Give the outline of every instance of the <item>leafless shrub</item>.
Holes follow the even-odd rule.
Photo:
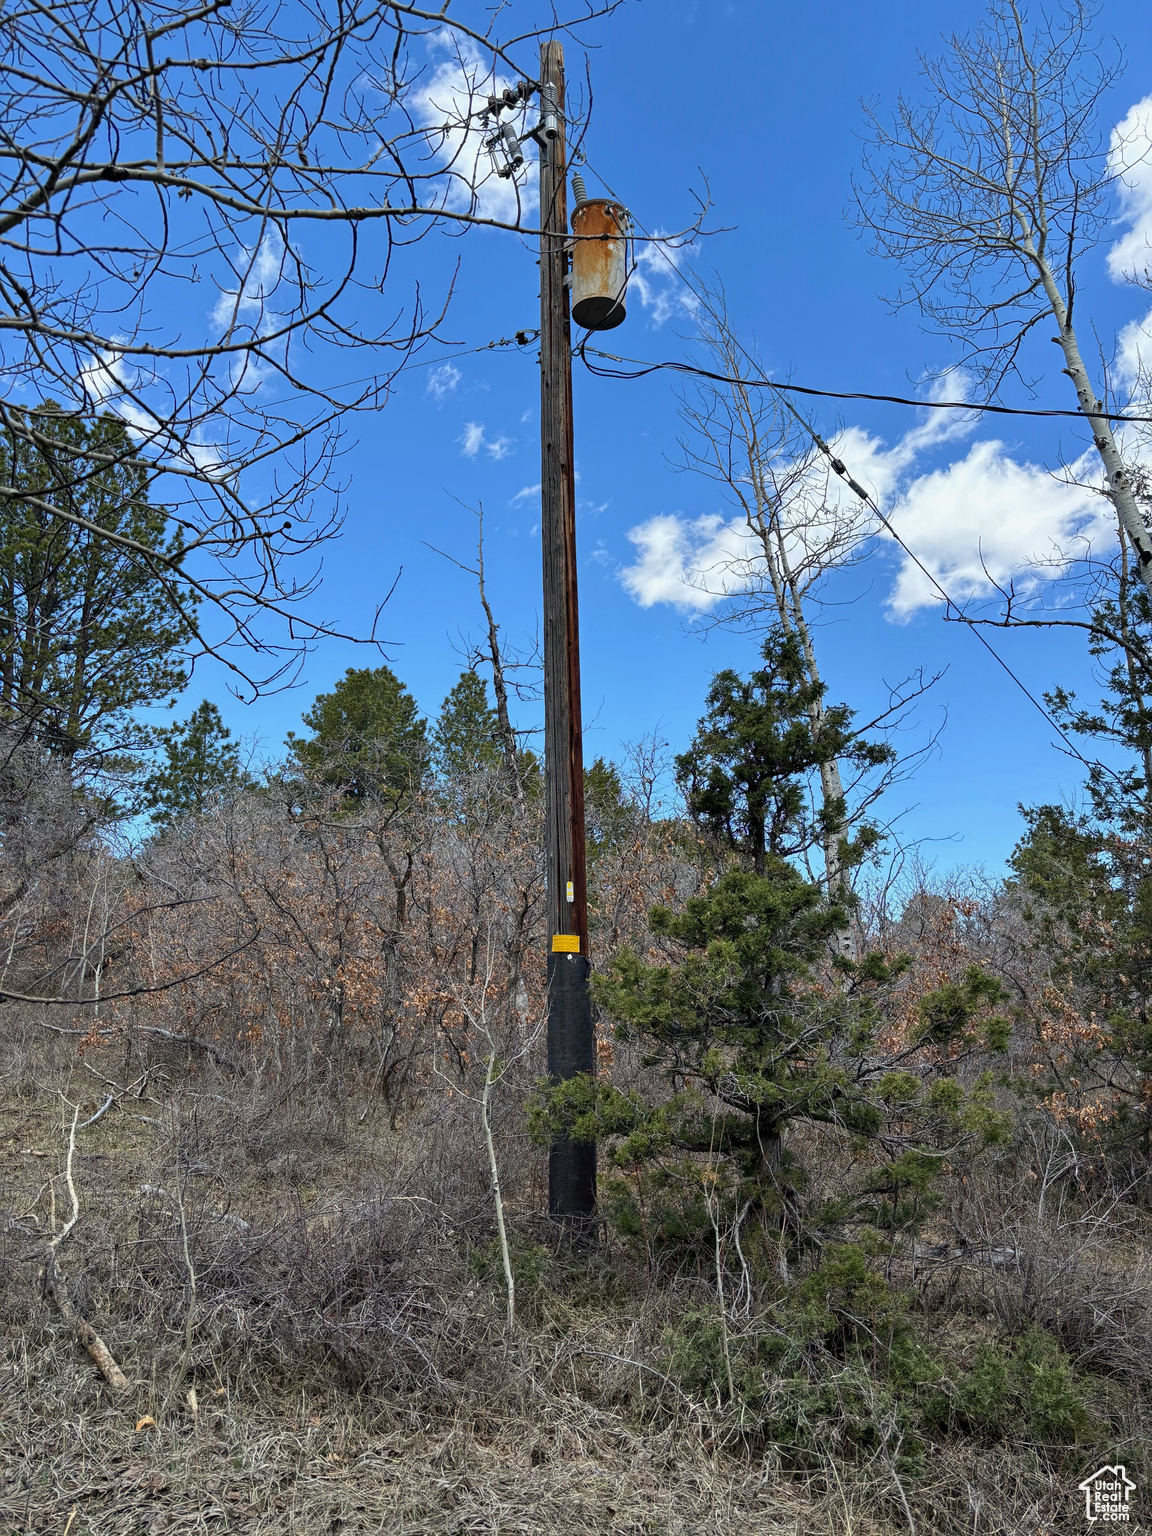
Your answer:
[[[953,1249],[949,1262],[962,1270],[961,1291],[982,1311],[986,1310],[1010,1336],[1036,1323],[1049,1331],[1081,1366],[1100,1374],[1145,1384],[1152,1380],[1147,1341],[1152,1324],[1152,1260],[1130,1223],[1118,1218],[1116,1211],[1098,1207],[1037,1222],[1035,1207],[1018,1217],[1000,1221],[986,1239],[973,1241]]]
[[[60,1014],[19,1001],[0,1008],[1,1091],[13,1109],[13,1145],[0,1148],[0,1312],[28,1378],[30,1424],[96,1401],[92,1367],[36,1292],[34,1255],[60,1193],[58,1094],[104,1114],[77,1137],[83,1216],[69,1239],[69,1278],[79,1311],[92,1318],[157,1424],[183,1423],[188,1386],[199,1392],[199,1419],[242,1446],[246,1431],[212,1404],[216,1393],[280,1402],[302,1392],[333,1405],[356,1403],[356,1435],[371,1421],[442,1431],[443,1465],[464,1465],[482,1442],[521,1444],[526,1464],[562,1469],[587,1446],[627,1445],[639,1459],[706,1443],[714,1480],[736,1476],[726,1457],[752,1454],[738,1371],[765,1326],[786,1326],[771,1310],[821,1262],[817,1245],[779,1274],[769,1233],[738,1255],[718,1217],[718,1244],[652,1267],[610,1232],[598,1255],[565,1255],[544,1218],[544,1156],[525,1133],[525,1101],[544,1065],[534,1040],[542,998],[540,867],[533,795],[512,813],[500,780],[479,775],[447,796],[417,795],[399,810],[349,804],[286,781],[188,818],[129,861],[104,850],[108,899],[99,1004]],[[945,1172],[943,1209],[927,1207],[919,1260],[899,1238],[876,1273],[901,1290],[915,1278],[931,1327],[967,1316],[1006,1334],[1031,1325],[1049,1329],[1084,1371],[1146,1387],[1138,1342],[1150,1319],[1142,1234],[1120,1188],[1096,1206],[1082,1154],[1041,1105],[1023,1105],[1014,1142],[987,1165]],[[815,1338],[802,1356],[823,1447],[842,1452],[811,1478],[802,1529],[929,1529],[1009,1529],[1054,1518],[1062,1493],[1040,1458],[996,1510],[995,1483],[1016,1460],[949,1443],[910,1481],[881,1375],[843,1375],[847,1362]],[[977,964],[1005,969],[1013,957],[1010,913],[978,883],[932,889],[927,882],[877,939],[913,956],[886,1026],[894,1042],[915,1022],[918,999]],[[597,958],[626,943],[656,959],[645,913],[652,901],[680,903],[709,873],[684,831],[624,808],[592,858]],[[669,1336],[715,1314],[722,1285],[735,1391],[690,1391],[670,1367]],[[479,1093],[493,1049],[508,1067],[488,1102],[517,1298],[517,1329],[509,1331]],[[804,1145],[806,1210],[837,1199],[847,1146],[823,1131]],[[621,1087],[658,1087],[633,1046],[604,1038],[599,1059]],[[92,863],[75,862],[77,885],[61,884],[60,954],[73,953],[77,889],[92,899]],[[849,1446],[860,1391],[879,1437],[871,1447]],[[1027,1066],[1031,1045],[1021,1033],[1009,1053],[1013,1070]]]

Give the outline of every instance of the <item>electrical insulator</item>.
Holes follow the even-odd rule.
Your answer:
[[[511,174],[522,166],[524,162],[524,157],[517,134],[510,122],[505,122],[500,127],[499,131],[509,162],[509,168],[501,174]]]
[[[559,123],[554,89],[549,85],[542,87],[541,96],[541,119],[538,130],[547,140],[554,140],[559,134]]]

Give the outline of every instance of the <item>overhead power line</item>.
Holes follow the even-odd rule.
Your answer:
[[[539,337],[539,329],[519,330],[513,337],[496,339],[487,343],[406,363],[399,371],[405,373],[425,366],[436,366],[463,357],[515,346],[523,350]]]
[[[923,399],[871,392],[824,389],[760,377],[727,375],[684,362],[672,360],[646,361],[620,356],[588,347],[586,338],[575,350],[587,367],[595,376],[637,380],[658,371],[670,371],[697,376],[716,382],[831,399],[868,401],[939,410],[959,410],[971,413],[991,413],[1010,416],[1053,418],[1073,418],[1090,423],[1094,418],[1121,423],[1152,424],[1152,415],[1139,415],[1101,410],[1088,416],[1080,410],[1027,408],[983,402]],[[588,361],[589,355],[635,366],[631,371],[603,369]]]
[[[1062,727],[985,636],[981,628],[963,612],[931,570],[906,544],[871,494],[853,476],[844,462],[788,397],[786,391],[839,398],[886,398],[878,396],[844,395],[780,383],[763,377],[749,379],[715,373],[686,364],[671,363],[640,364],[641,372],[616,374],[604,369],[604,375],[632,379],[662,369],[693,373],[721,382],[762,387],[776,392],[782,404],[799,424],[836,473],[868,507],[883,528],[930,583],[959,622],[964,625],[1062,740],[1069,753],[1088,769],[1100,769],[1118,780],[1118,775],[1105,764],[1086,758]],[[700,303],[707,305],[707,297],[699,292],[659,243],[632,213],[633,221],[653,243],[673,272]],[[1069,415],[1090,421],[1080,412],[1019,412],[1007,407],[975,406],[963,402],[962,409],[994,410],[1016,414]],[[759,376],[759,365],[737,337],[732,337],[735,345]],[[596,173],[611,197],[620,199],[603,177]],[[935,403],[909,400],[895,402],[929,406]],[[1110,418],[1149,422],[1152,417]],[[587,336],[576,351],[584,358]],[[944,408],[957,408],[955,403],[934,402]]]

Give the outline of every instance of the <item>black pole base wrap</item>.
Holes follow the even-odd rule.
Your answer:
[[[548,957],[548,1071],[553,1083],[595,1071],[595,1048],[588,980],[590,967],[586,956],[572,953],[550,953]],[[573,1226],[590,1228],[596,1216],[596,1144],[575,1142],[564,1136],[552,1142],[549,1159],[549,1213]]]

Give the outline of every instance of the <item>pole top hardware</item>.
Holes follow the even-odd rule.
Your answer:
[[[515,86],[505,87],[500,93],[489,94],[485,108],[479,115],[482,128],[487,129],[491,123],[494,131],[484,140],[483,147],[491,157],[498,176],[505,179],[513,176],[525,163],[520,139],[512,123],[499,121],[501,112],[526,105],[536,88],[532,82],[522,78]],[[535,137],[534,131],[524,137]]]
[[[480,117],[481,126],[487,127],[489,118],[498,120],[501,111],[513,109],[519,105],[526,105],[537,88],[533,82],[523,79],[514,86],[505,87],[501,92],[488,95],[485,108],[476,115]]]

